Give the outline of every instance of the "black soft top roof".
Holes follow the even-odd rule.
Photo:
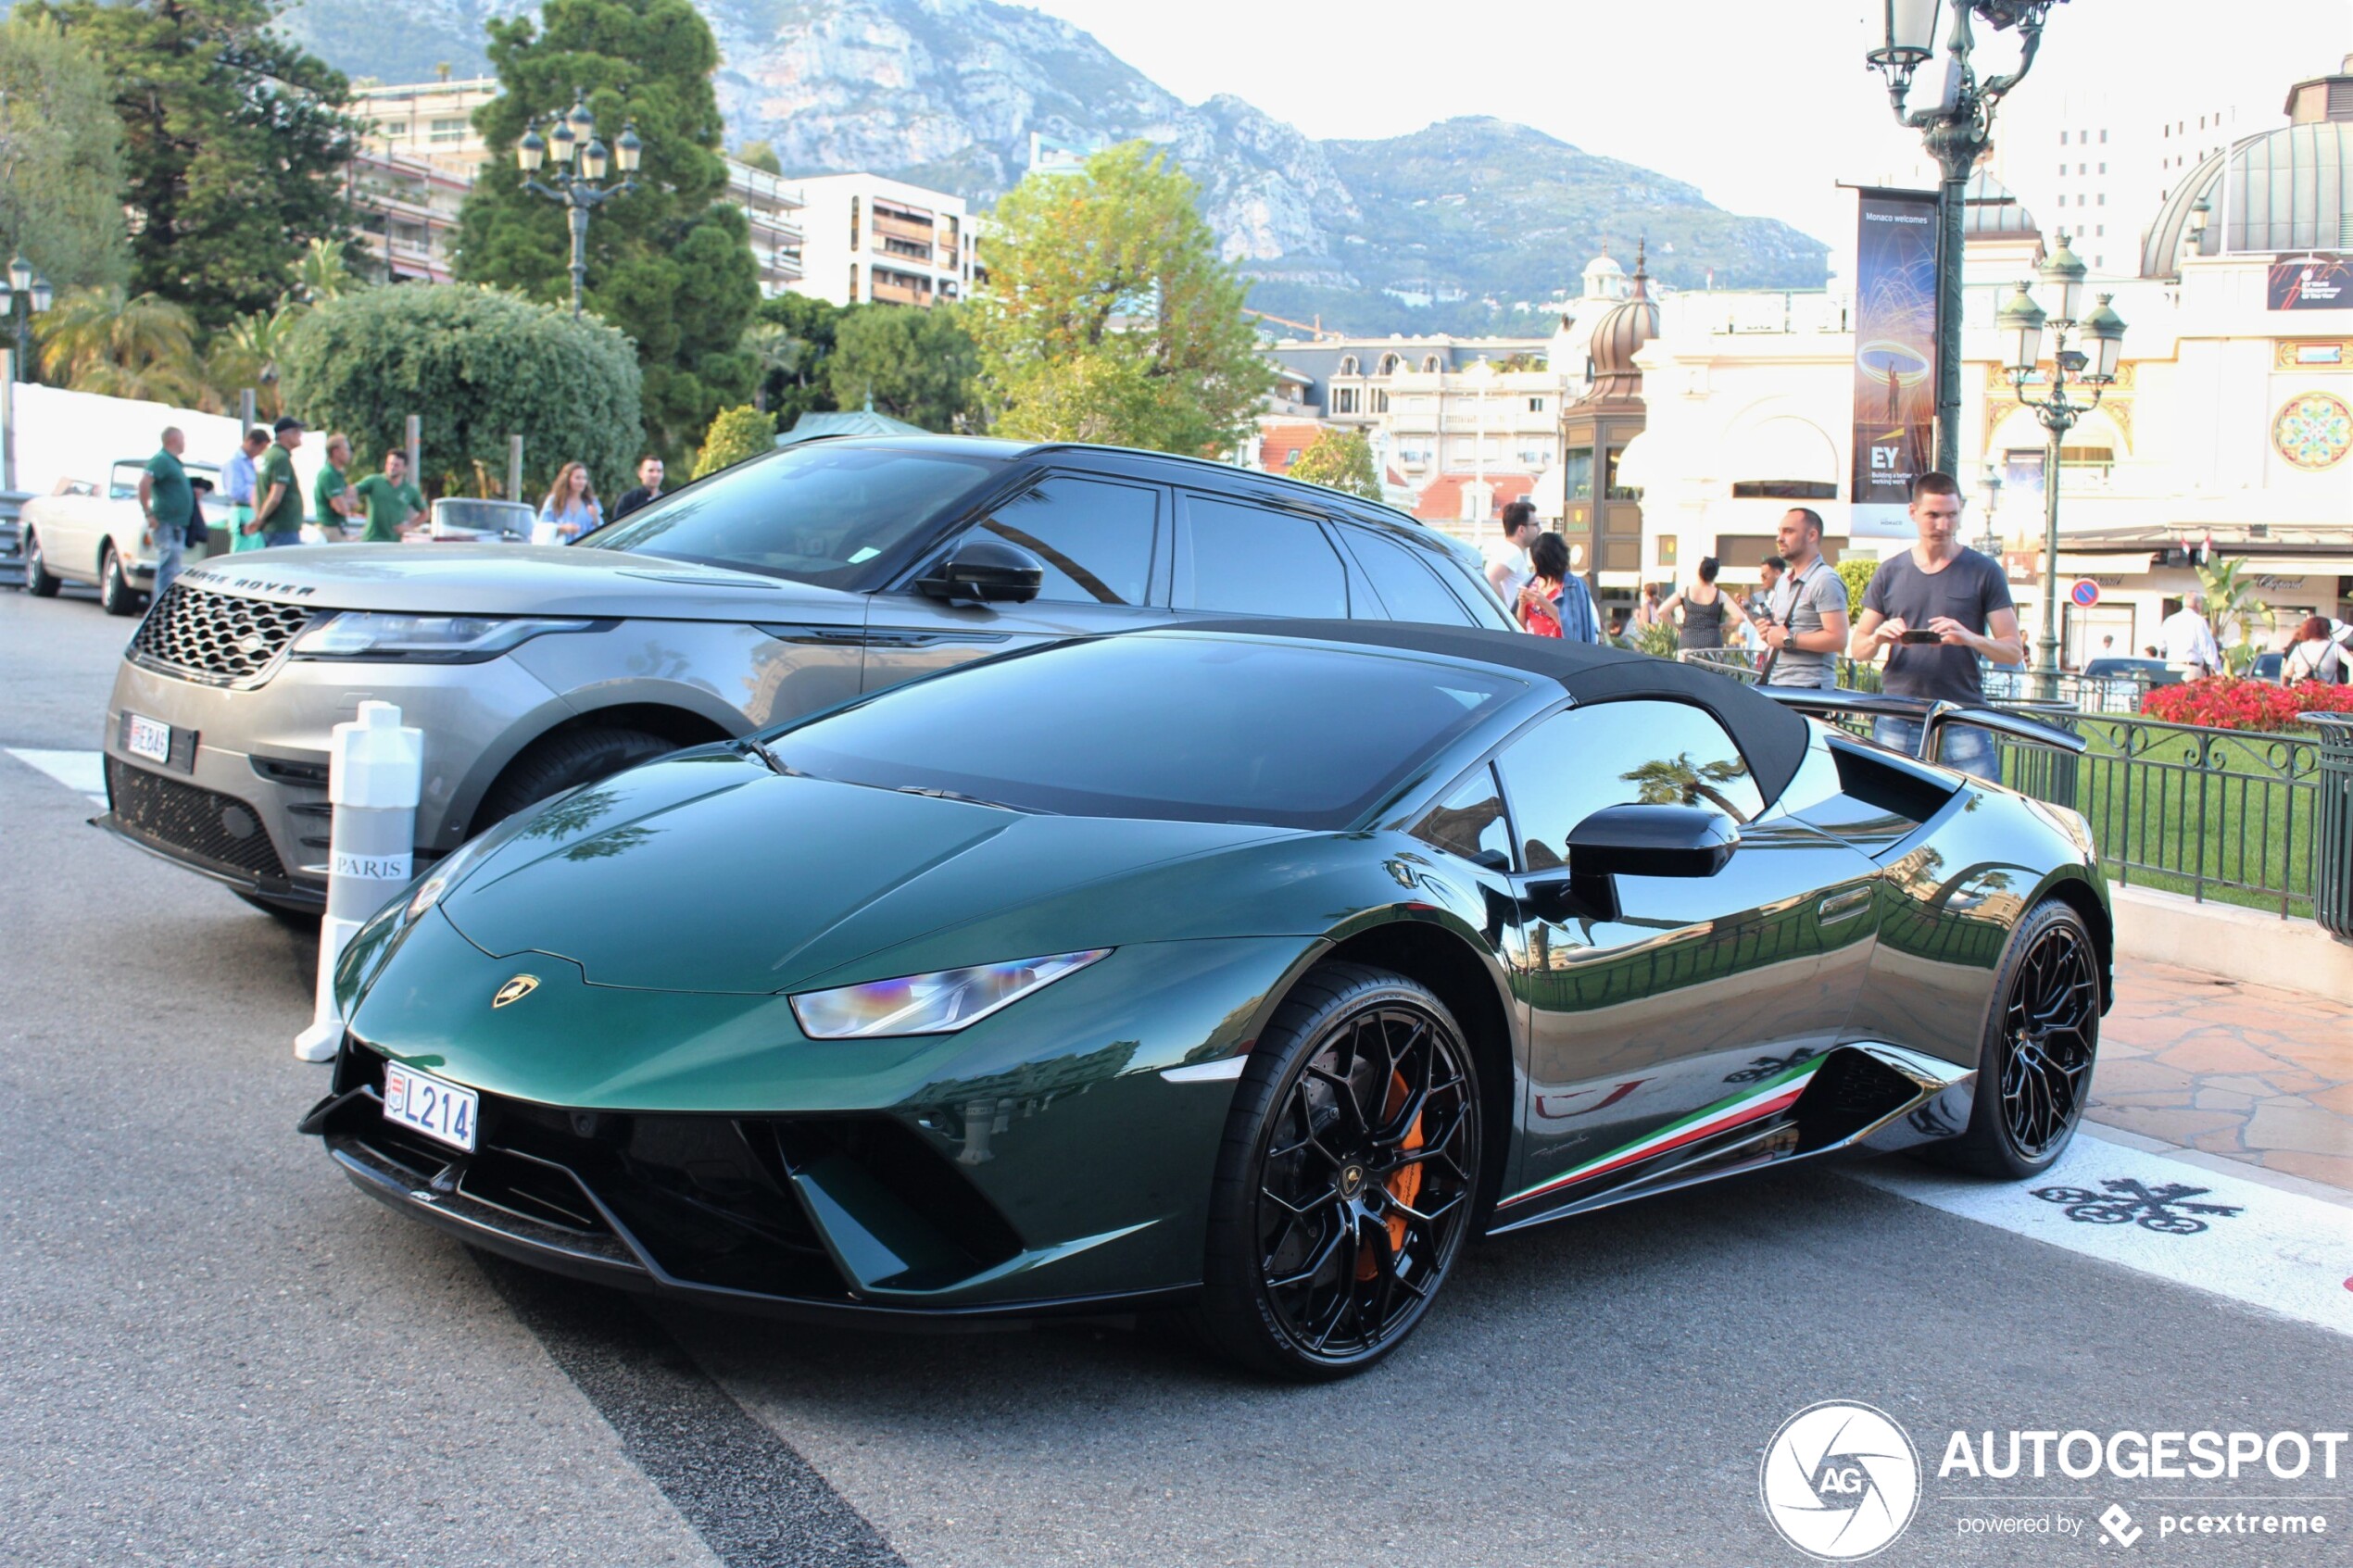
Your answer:
[[[1684,701],[1710,712],[1732,736],[1767,802],[1776,799],[1794,776],[1808,746],[1810,732],[1806,720],[1739,681],[1682,663],[1608,646],[1500,631],[1391,621],[1236,618],[1186,622],[1176,629],[1292,637],[1426,653],[1496,666],[1554,681],[1580,706],[1635,696]]]

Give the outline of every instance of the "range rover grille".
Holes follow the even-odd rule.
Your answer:
[[[210,684],[245,688],[260,684],[289,643],[308,624],[315,612],[308,608],[198,588],[176,582],[157,600],[132,640],[131,652],[141,662],[181,677]]]

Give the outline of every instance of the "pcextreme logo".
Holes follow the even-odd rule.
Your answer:
[[[1823,1401],[1798,1411],[1781,1425],[1766,1448],[1760,1469],[1760,1495],[1766,1516],[1786,1541],[1798,1550],[1823,1562],[1846,1562],[1870,1557],[1894,1541],[1910,1524],[1919,1501],[1922,1467],[1906,1433],[1882,1411],[1852,1401]]]

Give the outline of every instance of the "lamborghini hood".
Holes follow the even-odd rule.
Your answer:
[[[1179,885],[1234,884],[1202,863],[1273,854],[1313,834],[1246,825],[1056,817],[772,772],[756,760],[716,749],[685,753],[559,798],[514,828],[441,899],[440,909],[469,942],[497,958],[538,951],[574,961],[591,986],[768,995],[845,975],[885,949],[910,947],[928,969],[1165,937],[1191,923],[1212,927],[1245,917],[1181,893]],[[1172,897],[1189,906],[1190,919],[1169,909]]]

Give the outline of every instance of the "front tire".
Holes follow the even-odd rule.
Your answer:
[[[1199,1329],[1212,1348],[1253,1370],[1309,1382],[1356,1374],[1388,1356],[1416,1326],[1440,1291],[1468,1232],[1476,1204],[1483,1128],[1475,1060],[1460,1027],[1428,989],[1392,972],[1345,963],[1325,963],[1301,981],[1253,1048],[1228,1118],[1212,1195]]]
[[[1959,1137],[1926,1149],[1941,1162],[1993,1178],[2023,1181],[2053,1166],[2070,1143],[2089,1101],[2097,1046],[2102,994],[2096,947],[2082,916],[2065,901],[2053,897],[2037,904],[2017,928],[1995,972],[1994,1004],[1987,1022],[1969,1124]]]
[[[106,547],[101,565],[100,602],[102,609],[110,616],[127,617],[140,613],[139,595],[130,583],[119,552],[110,545]]]
[[[639,763],[679,748],[673,742],[639,731],[619,728],[592,728],[565,732],[542,738],[511,762],[487,795],[473,820],[472,831],[479,833],[535,804],[580,785],[595,783]]]
[[[47,570],[37,533],[27,528],[22,539],[26,592],[36,597],[54,597],[59,591],[62,581]]]

